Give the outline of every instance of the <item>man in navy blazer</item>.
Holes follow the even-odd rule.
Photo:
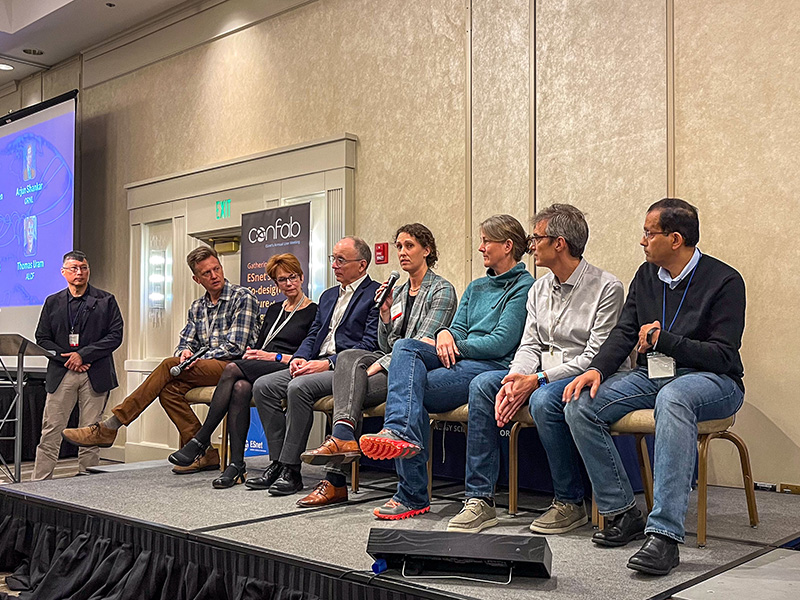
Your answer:
[[[112,294],[89,285],[89,265],[84,252],[72,251],[64,256],[61,272],[69,285],[66,289],[50,296],[45,301],[35,334],[37,344],[56,353],[49,360],[46,375],[47,398],[43,418],[41,438],[36,453],[33,480],[47,479],[51,477],[57,462],[62,432],[76,403],[79,403],[81,427],[100,420],[110,391],[118,386],[112,354],[122,343],[123,321],[116,299]],[[79,473],[85,473],[88,468],[99,463],[99,447],[79,449]]]
[[[332,393],[334,369],[338,352],[355,348],[373,351],[377,348],[377,326],[379,313],[375,305],[375,294],[379,286],[366,272],[371,260],[371,249],[361,238],[345,237],[334,246],[330,261],[339,285],[325,291],[320,297],[316,317],[306,337],[293,356],[288,369],[263,376],[253,384],[253,395],[264,429],[272,462],[261,477],[248,479],[246,485],[253,489],[268,489],[272,495],[290,495],[302,489],[302,478],[300,472],[300,454],[305,451],[313,419],[312,408],[317,400]],[[281,406],[286,398],[286,412]]]

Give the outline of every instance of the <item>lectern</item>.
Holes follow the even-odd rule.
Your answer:
[[[2,366],[2,376],[0,376],[0,382],[15,389],[14,399],[0,419],[0,434],[5,430],[7,425],[13,424],[14,435],[0,436],[0,440],[14,440],[14,466],[13,473],[5,457],[0,453],[0,466],[8,475],[13,482],[19,482],[21,478],[23,393],[25,384],[24,373],[24,360],[26,356],[53,356],[56,352],[47,350],[19,334],[0,334],[0,366]],[[16,379],[8,370],[1,357],[17,356]]]

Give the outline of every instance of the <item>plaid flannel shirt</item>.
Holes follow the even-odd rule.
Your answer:
[[[253,345],[258,334],[259,314],[258,302],[255,296],[249,289],[230,283],[226,278],[224,287],[216,306],[212,304],[208,293],[193,302],[188,312],[187,324],[180,334],[180,341],[175,351],[176,357],[185,349],[196,351],[203,346],[209,346],[210,350],[202,357],[206,359],[230,360],[241,357],[247,347]]]

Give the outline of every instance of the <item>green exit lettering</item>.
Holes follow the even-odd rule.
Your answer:
[[[216,201],[216,218],[217,220],[229,218],[231,215],[231,199],[227,199],[220,201]]]

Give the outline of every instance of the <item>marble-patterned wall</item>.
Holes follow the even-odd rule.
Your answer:
[[[538,208],[557,202],[574,204],[585,212],[591,229],[586,259],[618,276],[627,284],[644,257],[638,245],[646,206],[666,194],[666,34],[664,0],[631,1],[627,0],[536,0],[536,204]]]
[[[478,250],[478,227],[481,221],[494,214],[505,213],[513,215],[528,229],[531,205],[529,175],[531,125],[530,112],[530,0],[472,0],[472,92],[471,167],[472,199],[471,214],[472,226],[470,255],[473,259],[471,277],[484,276],[485,270]]]
[[[800,328],[796,313],[800,291],[800,247],[794,242],[799,204],[797,191],[800,187],[797,153],[800,142],[800,78],[796,75],[800,53],[800,4],[778,0],[765,0],[755,3],[744,0],[675,0],[676,193],[699,207],[701,222],[700,248],[739,269],[747,285],[746,327],[742,350],[745,372],[746,399],[733,430],[743,436],[750,449],[754,475],[758,481],[800,483],[800,410],[797,399],[800,377],[795,365]],[[732,446],[717,441],[710,455],[713,480],[732,485],[741,485],[741,473]]]

